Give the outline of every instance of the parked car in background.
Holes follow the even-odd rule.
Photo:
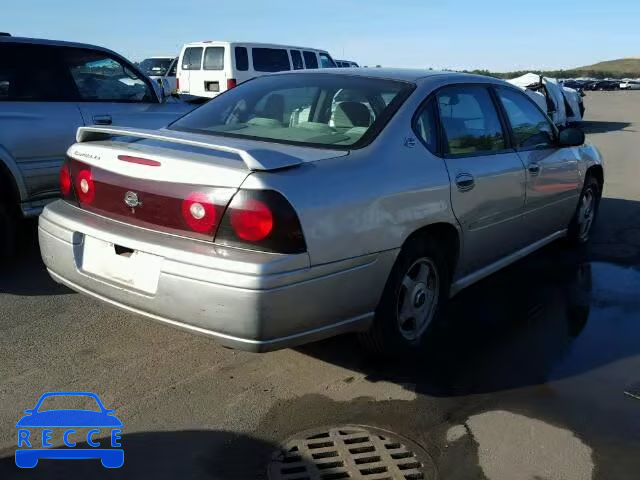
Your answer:
[[[559,132],[549,118],[519,88],[489,77],[415,70],[368,69],[282,72],[248,81],[160,130],[101,127],[81,128],[62,171],[63,199],[47,206],[40,217],[39,236],[43,261],[54,280],[102,301],[190,331],[208,335],[229,346],[257,351],[274,350],[349,331],[359,331],[364,344],[377,353],[399,355],[416,350],[439,320],[449,296],[551,242],[567,236],[575,243],[587,242],[597,213],[604,177],[601,156],[595,147],[584,144],[584,132],[570,127]]]
[[[640,90],[640,80],[626,80],[620,83],[620,89],[623,90]]]
[[[585,86],[585,90],[596,91],[612,91],[620,89],[620,81],[604,80],[598,80],[600,81],[591,82]]]
[[[327,51],[310,48],[268,44],[241,42],[207,41],[185,44],[180,52],[177,74],[178,93],[207,97],[213,97],[245,81],[267,73],[283,71],[324,68],[335,68],[336,64]]]
[[[359,68],[359,66],[356,62],[345,60],[335,60],[337,67],[342,68]]]
[[[171,65],[175,58],[174,56],[157,56],[148,58],[139,63],[139,68],[143,73],[156,82],[161,83],[161,79],[168,73]]]
[[[59,172],[67,149],[74,141],[78,127],[88,125],[125,125],[159,129],[193,108],[190,104],[165,100],[158,84],[152,81],[130,62],[116,53],[103,48],[90,45],[47,40],[1,36],[0,41],[0,163],[0,256],[9,256],[13,248],[16,225],[21,217],[32,217],[38,215],[45,204],[59,196]]]

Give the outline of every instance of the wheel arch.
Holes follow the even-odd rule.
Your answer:
[[[17,208],[20,203],[27,198],[27,191],[16,163],[6,150],[0,144],[0,198],[4,200],[10,200]]]
[[[591,166],[587,169],[585,178],[591,176],[593,176],[598,182],[600,189],[601,194],[603,189],[604,183],[604,171],[602,165],[597,164]]]
[[[459,260],[461,249],[461,235],[459,229],[453,224],[445,222],[437,222],[421,227],[410,234],[405,241],[402,248],[408,243],[422,237],[428,236],[433,238],[441,245],[445,246],[445,254],[451,278],[454,276]]]

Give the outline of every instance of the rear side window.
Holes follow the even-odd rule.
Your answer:
[[[436,113],[435,102],[431,99],[415,118],[414,129],[419,138],[426,147],[433,153],[437,153],[437,139],[438,135],[435,118]]]
[[[314,69],[318,68],[318,63],[317,58],[315,53],[310,51],[303,51],[304,61],[307,69]]]
[[[253,48],[252,51],[253,66],[255,71],[270,72],[274,72],[290,70],[291,68],[288,53],[286,49],[260,48]]]
[[[176,77],[178,61],[178,58],[174,59],[171,65],[167,74],[168,77]]]
[[[511,125],[516,144],[520,148],[548,148],[554,146],[554,128],[542,112],[527,97],[520,93],[507,88],[497,88],[498,94]]]
[[[240,71],[248,71],[248,55],[246,47],[235,47],[235,51],[236,69]]]
[[[322,68],[335,68],[336,66],[335,62],[333,60],[328,54],[321,52],[320,51],[319,55]]]
[[[0,45],[0,93],[0,101],[68,101],[76,97],[71,79],[68,74],[66,76],[62,65],[56,61],[58,48],[49,46],[19,45],[7,43]]]
[[[203,66],[204,70],[224,70],[224,47],[207,47],[205,51],[204,61]]]
[[[468,87],[452,87],[441,90],[437,95],[438,104],[441,122],[447,141],[448,153],[452,155],[471,155],[485,152],[490,153],[506,149],[505,136],[499,118],[491,97],[487,89],[483,87],[470,86]]]
[[[185,49],[182,62],[182,70],[200,70],[201,68],[203,48],[201,47],[190,47]]]
[[[304,69],[304,66],[301,52],[298,50],[292,50],[290,51],[294,70]]]

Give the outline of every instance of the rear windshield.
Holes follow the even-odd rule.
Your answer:
[[[329,146],[359,148],[373,139],[414,88],[414,84],[389,80],[334,74],[291,74],[260,77],[240,85],[181,118],[171,125],[169,129],[225,136],[238,137],[314,146]]]
[[[274,72],[291,70],[288,53],[286,49],[263,48],[253,48],[252,51],[253,66],[255,71],[268,72]]]
[[[207,47],[205,51],[204,61],[203,66],[204,70],[224,70],[224,47]]]

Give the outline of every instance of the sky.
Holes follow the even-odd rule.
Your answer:
[[[591,64],[603,60],[640,56],[640,0],[534,0],[324,0],[316,2],[297,0],[1,0],[0,30],[19,36],[75,41],[108,47],[134,61],[155,55],[177,55],[182,44],[202,40],[230,40],[278,43],[327,49],[334,58],[354,60],[362,65],[446,69],[487,69],[498,71],[569,68]]]

